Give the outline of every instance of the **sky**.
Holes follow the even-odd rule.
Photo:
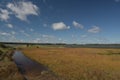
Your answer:
[[[57,43],[78,44],[91,44],[95,43],[100,44],[108,44],[115,43],[119,44],[120,42],[120,0],[0,0],[0,42],[22,42],[43,43]]]

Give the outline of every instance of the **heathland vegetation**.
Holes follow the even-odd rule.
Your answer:
[[[31,47],[29,48],[25,48],[22,50],[25,55],[34,60],[42,64],[47,67],[56,75],[57,75],[60,80],[119,80],[120,78],[120,49],[116,49],[96,48],[73,48],[53,47],[52,48],[48,47],[43,47],[35,48]]]
[[[96,45],[98,44],[90,45],[92,44],[84,45],[80,45],[72,44],[74,45],[58,44],[44,44],[40,45],[32,44],[22,44],[22,45],[18,43],[16,46],[16,44],[12,44],[12,47],[1,44],[0,45],[0,80],[25,80],[24,76],[21,74],[14,61],[12,57],[14,52],[13,46],[14,47],[23,52],[25,56],[26,56],[32,60],[37,62],[41,64],[47,68],[49,70],[40,72],[41,74],[36,77],[32,76],[29,76],[29,80],[119,80],[120,78],[120,52],[119,45],[111,44],[113,45]],[[109,48],[106,47],[110,46],[109,47]]]

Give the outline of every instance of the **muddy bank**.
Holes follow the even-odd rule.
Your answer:
[[[46,67],[41,64],[36,62],[37,61],[32,60],[25,56],[24,55],[23,53],[19,51],[15,51],[11,49],[4,53],[1,50],[0,55],[0,80],[59,80],[54,73],[53,73]]]
[[[12,58],[14,51],[12,50],[10,51],[5,52],[7,53],[3,53],[3,55],[0,55],[0,80],[25,80],[23,76],[23,74],[22,76],[18,69]]]
[[[56,76],[50,71],[49,70],[48,68],[39,63],[37,63],[37,62],[32,60],[25,56],[23,56],[25,55],[21,53],[23,52],[17,51],[16,50],[13,56],[13,58],[19,69],[22,75],[28,80],[58,80]]]

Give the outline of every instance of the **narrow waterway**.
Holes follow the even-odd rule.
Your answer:
[[[22,52],[18,51],[15,51],[14,56],[13,54],[13,58],[18,67],[20,71],[24,76],[27,80],[28,80],[28,76],[32,76],[35,77],[40,76],[42,71],[47,71],[47,68],[41,64],[34,61],[25,56]]]

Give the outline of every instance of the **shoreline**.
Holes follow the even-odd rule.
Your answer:
[[[26,56],[20,51],[16,51],[13,57],[14,57],[15,62],[17,66],[20,70],[21,74],[25,77],[26,80],[58,80],[56,76],[54,75],[53,74],[49,69],[42,64],[39,63],[34,60],[33,60],[30,58]]]
[[[22,74],[20,73],[18,68],[14,61],[12,56],[14,55],[14,50],[9,50],[5,53],[2,54],[5,54],[0,57],[2,57],[0,61],[0,65],[1,63],[0,68],[0,80],[25,80]]]

